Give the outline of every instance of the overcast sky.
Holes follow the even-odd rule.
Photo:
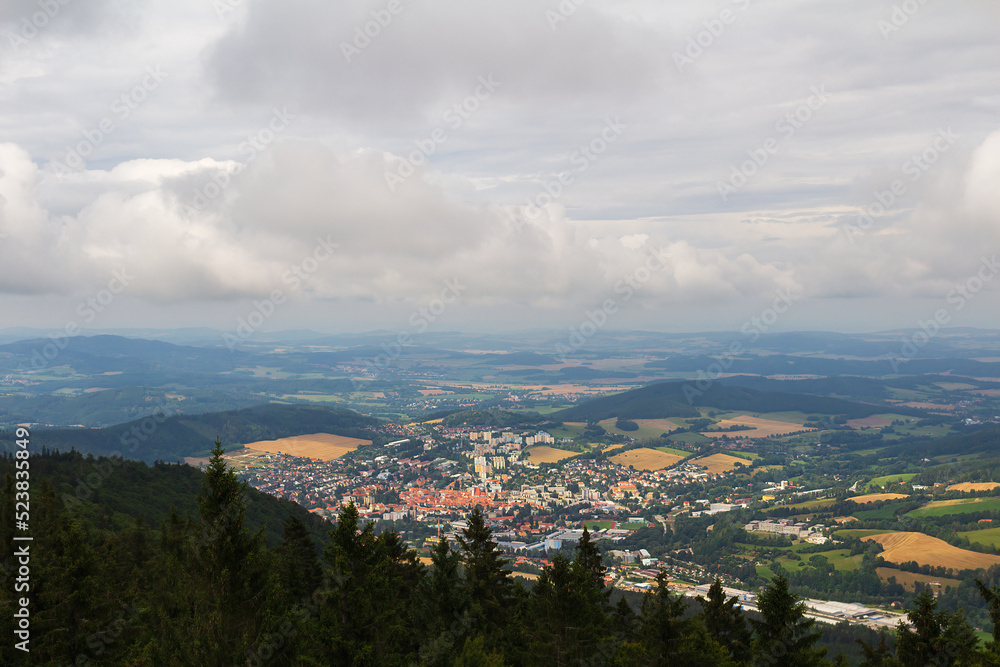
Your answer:
[[[771,330],[871,331],[914,326],[943,313],[949,326],[998,326],[1000,269],[1000,5],[994,0],[679,0],[668,2],[637,0],[373,0],[4,0],[0,16],[0,326],[105,328],[203,326],[233,331],[241,318],[265,329],[372,330],[510,330],[539,327],[568,328],[603,310],[609,327],[675,331],[739,330],[755,316],[768,315]]]

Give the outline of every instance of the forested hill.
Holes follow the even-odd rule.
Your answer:
[[[205,479],[205,473],[190,465],[161,463],[149,465],[143,462],[70,453],[48,452],[31,454],[31,477],[50,483],[61,507],[77,520],[100,529],[118,533],[133,525],[139,516],[147,526],[157,527],[169,517],[173,507],[181,521],[198,517],[197,494]],[[245,505],[247,526],[251,533],[263,528],[266,543],[275,546],[280,543],[282,523],[291,515],[304,523],[318,544],[324,544],[330,524],[296,503],[248,488]],[[0,458],[0,481],[8,473],[14,476],[15,466],[12,454],[4,453]],[[40,490],[40,481],[33,484],[33,490]]]
[[[380,424],[378,420],[346,409],[322,406],[269,404],[239,410],[195,415],[156,415],[127,423],[99,429],[37,429],[33,431],[33,440],[39,447],[66,452],[71,450],[98,455],[120,455],[126,458],[149,462],[162,461],[175,462],[187,457],[208,455],[217,436],[221,439],[224,447],[228,449],[251,442],[320,432],[372,440],[379,444],[385,438],[368,430]]]
[[[745,387],[724,385],[717,382],[701,383],[693,381],[655,383],[619,394],[599,398],[550,414],[549,418],[565,421],[600,420],[615,417],[630,419],[650,419],[672,417],[698,417],[699,413],[694,406],[753,412],[799,411],[827,415],[842,415],[848,418],[862,418],[885,411],[887,407],[853,402],[841,399],[814,395],[764,391]],[[921,411],[894,406],[893,410],[901,414],[924,415]]]

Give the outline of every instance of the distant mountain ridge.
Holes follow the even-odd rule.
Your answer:
[[[843,415],[848,418],[862,418],[887,411],[886,406],[864,404],[841,399],[807,394],[797,394],[767,391],[712,382],[705,386],[692,381],[656,383],[622,393],[595,399],[576,406],[552,413],[549,418],[565,421],[601,420],[616,417],[628,419],[649,419],[673,417],[696,417],[700,415],[695,406],[752,412],[799,411],[809,413]],[[923,411],[893,406],[893,412],[923,416]]]

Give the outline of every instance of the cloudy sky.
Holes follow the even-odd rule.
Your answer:
[[[242,318],[264,329],[407,330],[433,307],[433,329],[481,331],[574,326],[604,308],[609,327],[674,331],[735,330],[781,301],[772,329],[866,331],[915,326],[943,311],[952,326],[997,327],[1000,297],[1000,70],[1000,5],[994,0],[679,0],[667,3],[642,0],[356,0],[4,0],[0,16],[0,326],[107,328],[205,326],[231,331]]]

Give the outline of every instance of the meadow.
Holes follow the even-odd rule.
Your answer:
[[[957,514],[980,512],[993,512],[1000,511],[1000,499],[994,498],[972,498],[940,501],[933,501],[916,510],[909,512],[907,517],[936,517]]]

